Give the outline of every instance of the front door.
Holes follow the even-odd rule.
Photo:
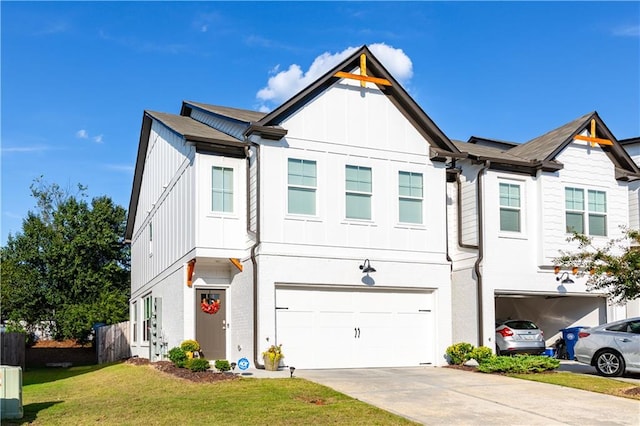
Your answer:
[[[226,303],[225,290],[196,289],[196,340],[199,342],[204,358],[211,360],[226,359]]]

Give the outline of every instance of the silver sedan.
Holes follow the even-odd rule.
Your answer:
[[[579,338],[574,347],[575,359],[580,362],[594,366],[600,375],[610,377],[620,376],[626,372],[640,372],[640,317],[635,317],[613,322],[590,328],[583,328],[578,334]]]

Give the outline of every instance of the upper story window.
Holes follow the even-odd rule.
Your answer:
[[[233,212],[233,169],[229,168],[214,166],[212,169],[212,202],[211,206],[212,211],[219,212],[229,213]]]
[[[606,213],[606,195],[605,191],[587,190],[587,203],[585,203],[584,193],[584,189],[567,187],[565,190],[565,200],[566,232],[570,233],[573,232],[595,236],[607,236]],[[587,219],[585,222],[585,215],[587,215]]]
[[[500,199],[500,231],[521,232],[521,188],[519,184],[507,183],[499,183]]]
[[[405,223],[423,224],[423,175],[419,173],[399,171],[399,221]]]
[[[316,161],[289,158],[288,161],[288,213],[293,214],[316,215],[317,170]]]
[[[360,219],[371,220],[372,177],[372,172],[371,168],[365,167],[346,165],[346,217],[350,219]]]

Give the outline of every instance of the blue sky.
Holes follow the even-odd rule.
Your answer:
[[[1,2],[1,243],[5,245],[8,233],[20,232],[23,217],[36,206],[28,188],[37,176],[68,189],[80,183],[88,186],[89,198],[105,194],[127,209],[144,109],[178,114],[183,99],[261,111],[272,108],[349,52],[364,44],[376,47],[375,53],[440,128],[452,139],[466,140],[472,135],[523,142],[596,109],[618,139],[640,136],[640,2],[162,2]]]

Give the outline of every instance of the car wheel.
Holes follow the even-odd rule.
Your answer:
[[[596,355],[595,366],[598,374],[608,377],[612,377],[621,376],[625,369],[624,359],[616,352],[609,350],[604,350]]]

